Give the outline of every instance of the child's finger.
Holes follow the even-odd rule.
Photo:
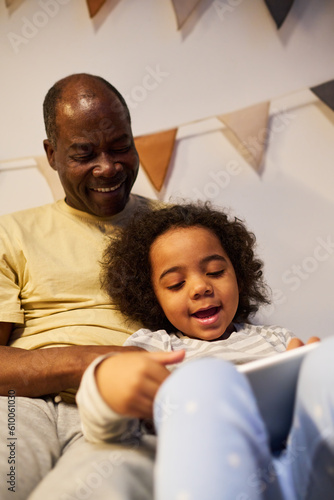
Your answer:
[[[310,337],[306,343],[307,344],[315,343],[316,342],[320,342],[320,338],[316,336],[311,336],[313,337]]]
[[[287,347],[287,350],[291,350],[302,346],[304,345],[304,342],[300,339],[296,337],[291,339]]]
[[[291,339],[287,347],[287,350],[291,350],[302,346],[305,345],[303,341],[300,339],[296,337],[296,338]],[[310,337],[306,343],[306,344],[310,344],[315,342],[319,342],[320,340],[320,338],[315,336],[311,337]]]
[[[185,351],[183,350],[177,350],[179,351],[165,352],[151,352],[147,354],[150,358],[163,365],[167,365],[182,362],[185,356]]]

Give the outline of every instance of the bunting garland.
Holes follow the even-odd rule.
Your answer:
[[[264,102],[230,113],[216,115],[217,119],[226,126],[224,134],[232,144],[254,169],[258,173],[260,173],[268,137],[268,125],[270,102]],[[155,189],[160,191],[164,183],[174,148],[177,132],[180,125],[176,128],[134,138],[142,166]],[[278,29],[282,26],[292,7],[294,0],[264,0],[267,7],[276,24]],[[49,166],[45,157],[35,157],[39,169],[47,181],[56,200],[63,197],[64,193],[56,173]],[[178,31],[182,28],[201,0],[170,0],[175,13]],[[312,92],[334,112],[334,80],[309,88]],[[87,0],[88,11],[91,18],[95,16],[107,0]],[[17,4],[24,0],[4,0],[7,8],[16,8]]]
[[[264,102],[235,112],[216,117],[225,124],[233,134],[233,137],[228,137],[232,143],[253,167],[259,173],[264,151],[266,146],[268,131],[268,124],[270,102]]]
[[[267,7],[275,22],[278,29],[281,27],[289,12],[293,3],[293,0],[264,0]],[[177,23],[177,29],[180,30],[183,26],[191,14],[195,9],[201,0],[171,0],[176,17]],[[106,1],[107,0],[86,0],[90,17],[92,18],[95,16]],[[16,0],[5,0],[6,7],[9,8],[14,4]]]
[[[201,0],[172,0],[173,7],[175,12],[177,23],[177,29],[180,30],[190,15],[196,7],[197,5]]]
[[[310,90],[322,101],[334,111],[334,80],[332,80],[311,88]]]
[[[44,155],[42,156],[30,157],[16,158],[0,162],[0,170],[5,171],[25,169],[36,169],[36,167],[45,179],[51,191],[54,200],[56,201],[65,198],[65,193],[57,172],[50,167],[47,157]]]
[[[56,201],[60,199],[63,199],[65,195],[64,190],[58,176],[57,172],[51,168],[49,164],[46,156],[35,156],[34,159],[37,165],[38,169],[44,177],[48,184],[52,193],[54,200]]]
[[[141,165],[145,171],[156,190],[160,191],[165,179],[170,161],[174,146],[177,131],[177,127],[173,129],[135,138],[135,143],[139,156]]]
[[[224,133],[236,149],[246,160],[255,171],[260,174],[265,150],[270,130],[268,126],[270,103],[267,101],[230,113],[214,115],[225,127]],[[134,139],[139,156],[141,165],[155,189],[160,191],[165,181],[175,145],[178,129],[196,122],[188,122],[168,130],[136,137]],[[56,171],[50,168],[46,156],[35,156],[34,162],[46,180],[51,190],[54,200],[64,199],[64,191]],[[334,112],[334,79],[310,89]],[[209,120],[213,116],[196,121],[198,122]]]
[[[105,2],[107,0],[87,0],[87,4],[89,12],[90,17],[93,18],[97,13]]]
[[[293,2],[293,0],[265,0],[265,2],[275,22],[278,29],[281,27],[289,12],[292,6]]]
[[[266,145],[268,133],[268,123],[270,102],[264,102],[232,113],[216,116],[220,121],[226,125],[231,134],[228,138],[232,144],[253,168],[258,173],[260,172],[263,155]],[[141,165],[145,171],[150,181],[156,190],[160,191],[162,187],[167,173],[175,142],[178,127],[168,130],[143,136],[135,137],[134,141],[139,155]]]
[[[216,115],[215,117],[226,126],[225,135],[235,148],[246,160],[251,167],[260,175],[264,155],[269,136],[270,129],[268,125],[269,119],[270,102],[266,101],[231,113]],[[135,138],[135,142],[142,165],[154,187],[160,191],[165,179],[174,145],[177,129],[188,124],[180,125],[176,128],[169,130]],[[334,111],[334,79],[316,87],[310,89]],[[208,116],[201,121],[208,120]]]

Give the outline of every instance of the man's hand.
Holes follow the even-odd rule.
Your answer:
[[[298,338],[295,338],[291,339],[287,347],[287,351],[290,350],[300,347],[304,345],[305,345],[303,341]],[[315,342],[319,342],[320,340],[320,338],[315,336],[311,337],[310,337],[306,344],[310,344]]]
[[[152,418],[153,406],[154,397],[163,381],[171,374],[165,365],[181,362],[184,358],[185,354],[184,350],[170,352],[124,353],[108,357],[97,366],[95,373],[97,385],[101,395],[108,405],[116,412],[122,415],[143,418]]]

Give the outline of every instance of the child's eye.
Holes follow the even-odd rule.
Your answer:
[[[225,269],[221,269],[221,270],[213,272],[208,272],[207,275],[210,276],[218,277],[223,275],[225,271]]]
[[[185,281],[182,281],[173,285],[168,286],[167,289],[170,290],[177,290],[181,288],[183,286],[184,282]]]

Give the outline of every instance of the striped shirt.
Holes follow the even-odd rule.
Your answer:
[[[185,359],[182,363],[205,356],[216,357],[227,360],[235,364],[241,364],[273,355],[285,351],[288,343],[293,336],[288,330],[277,326],[259,326],[248,324],[235,324],[235,330],[228,339],[211,341],[192,339],[179,332],[169,334],[164,330],[152,331],[145,329],[138,330],[126,340],[124,346],[134,346],[141,347],[149,351],[175,351],[181,349],[186,351]],[[140,420],[119,415],[112,410],[103,399],[98,390],[94,374],[96,366],[104,359],[112,354],[107,354],[94,360],[85,371],[76,398],[81,418],[83,433],[88,441],[98,443],[109,441],[126,441],[130,438],[134,444],[143,431]],[[168,369],[172,370],[180,365],[167,365]],[[112,379],[109,387],[112,391]]]
[[[293,336],[287,329],[277,326],[262,326],[243,323],[245,324],[235,324],[235,330],[228,339],[209,341],[191,338],[188,337],[179,332],[169,334],[164,330],[153,331],[146,329],[140,329],[129,337],[124,344],[124,346],[135,346],[143,348],[148,351],[174,351],[182,349],[186,351],[184,362],[198,358],[208,356],[221,358],[231,362],[237,365],[270,356],[285,351],[289,342]],[[178,365],[169,365],[168,368],[172,370]]]

